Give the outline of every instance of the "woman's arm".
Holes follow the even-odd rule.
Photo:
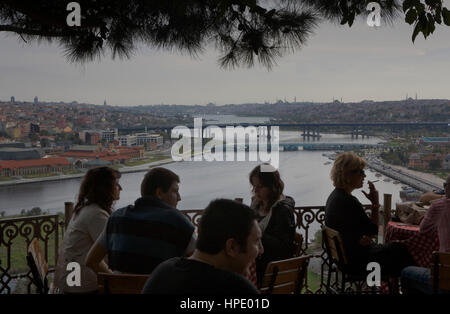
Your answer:
[[[113,273],[112,272],[107,265],[103,260],[107,253],[107,249],[102,246],[99,242],[95,242],[94,244],[89,251],[86,257],[85,264],[90,268],[96,273],[102,272],[111,273]]]
[[[268,227],[264,233],[262,239],[263,244],[266,251],[279,252],[280,250],[285,252],[291,249],[293,244],[293,238],[295,231],[295,224],[294,213],[290,208],[284,207],[273,208],[271,220]]]

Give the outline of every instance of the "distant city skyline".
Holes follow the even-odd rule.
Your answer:
[[[104,56],[101,60],[81,65],[68,63],[60,47],[55,44],[26,44],[14,35],[0,34],[0,100],[8,101],[13,95],[17,101],[32,102],[36,95],[40,102],[76,102],[102,105],[106,101],[107,105],[118,106],[155,105],[164,104],[205,105],[212,102],[218,105],[230,104],[275,102],[279,100],[293,102],[330,102],[334,99],[345,102],[358,102],[363,100],[392,101],[405,99],[407,94],[412,98],[427,99],[450,99],[450,90],[448,86],[448,74],[450,70],[450,27],[438,25],[434,33],[426,40],[419,34],[414,45],[411,40],[412,27],[400,19],[392,26],[383,26],[377,29],[368,27],[362,19],[351,28],[325,23],[321,24],[304,48],[280,59],[271,72],[259,66],[249,69],[222,70],[217,63],[219,51],[209,49],[196,59],[186,55],[156,50],[150,47],[140,47],[138,52],[129,60],[112,60],[110,56]]]

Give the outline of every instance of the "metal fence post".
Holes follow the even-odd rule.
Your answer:
[[[73,214],[74,204],[73,202],[66,202],[64,203],[65,207],[65,227],[66,229],[68,225],[72,215]]]

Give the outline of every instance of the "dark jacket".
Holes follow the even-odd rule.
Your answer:
[[[277,201],[272,207],[272,215],[262,237],[262,243],[264,248],[264,252],[261,256],[257,258],[256,263],[258,283],[259,285],[266,268],[266,267],[269,262],[293,257],[294,249],[294,241],[296,229],[294,214],[295,201],[292,197],[286,196],[284,200]],[[258,219],[261,220],[263,216]]]
[[[370,236],[378,234],[378,229],[377,225],[373,223],[367,215],[362,205],[357,198],[347,193],[342,189],[336,188],[329,196],[326,204],[325,213],[325,225],[339,232],[343,240],[345,253],[349,259],[349,263],[358,263],[367,259],[368,253],[370,246],[363,246],[358,243],[363,236]]]

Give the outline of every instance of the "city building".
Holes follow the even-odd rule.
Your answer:
[[[444,164],[443,168],[446,169],[450,169],[450,154],[447,154],[445,160],[444,159]]]
[[[0,147],[0,160],[31,160],[40,159],[41,157],[39,151],[35,149],[29,148],[6,147],[5,147]]]
[[[0,176],[10,177],[11,176],[19,176],[36,175],[54,173],[60,172],[72,169],[72,163],[66,158],[56,157],[54,158],[46,158],[31,160],[16,160],[0,161]]]
[[[15,97],[13,96],[11,96],[11,99],[10,101],[13,105],[15,102]]]
[[[119,145],[121,146],[125,146],[129,147],[132,146],[136,146],[137,144],[137,136],[135,135],[124,135],[118,137]]]
[[[108,161],[114,164],[124,163],[132,159],[139,159],[144,157],[144,148],[141,146],[125,147],[121,146],[108,150],[101,151],[89,145],[79,145],[71,148],[71,150],[60,155],[61,157],[72,158],[76,160],[84,160],[89,161],[98,159],[99,160]]]
[[[429,169],[434,168],[438,169],[443,167],[444,161],[444,160],[443,156],[439,153],[422,154],[416,153],[410,154],[408,166],[411,168],[422,169]]]
[[[102,131],[102,139],[105,139],[107,143],[108,142],[111,142],[118,138],[118,129],[116,128],[112,128],[114,129],[110,129]]]
[[[39,101],[38,102],[38,98],[36,95],[34,98],[34,105],[38,105]]]
[[[38,124],[30,123],[30,133],[40,133],[40,126]]]
[[[145,145],[145,143],[149,143],[149,146],[156,147],[154,148],[159,147],[163,145],[163,138],[161,135],[157,134],[142,133],[138,133],[136,134],[137,140],[137,145]]]
[[[421,144],[428,145],[437,145],[441,146],[446,145],[450,145],[450,137],[422,137],[420,141]]]
[[[96,133],[86,132],[84,142],[89,145],[95,145],[99,143],[101,139],[101,135],[100,133]]]

